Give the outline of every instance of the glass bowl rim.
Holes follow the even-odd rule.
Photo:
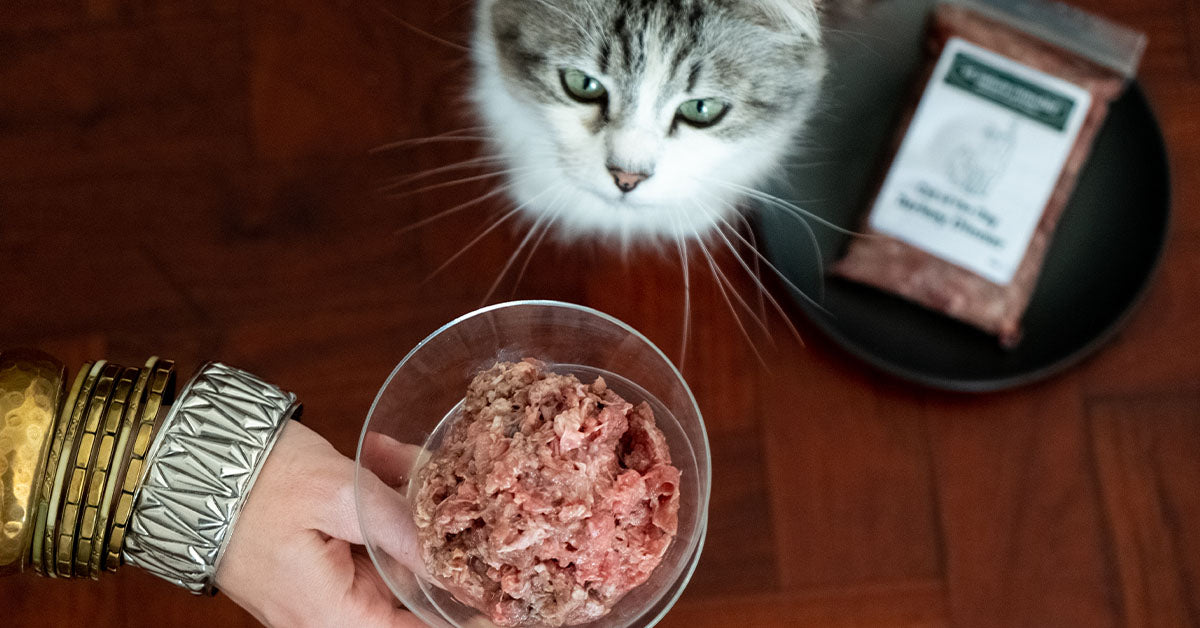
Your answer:
[[[601,319],[622,329],[643,342],[667,365],[677,381],[681,384],[695,413],[701,439],[691,445],[698,459],[702,453],[706,462],[700,506],[700,526],[693,543],[693,548],[686,558],[691,563],[680,576],[679,586],[671,593],[666,605],[646,626],[656,625],[675,604],[691,580],[697,566],[707,537],[708,511],[711,499],[712,467],[709,437],[702,413],[691,389],[679,369],[656,344],[632,326],[613,316],[594,308],[564,301],[532,299],[503,302],[482,307],[459,316],[439,327],[414,346],[392,370],[376,394],[367,413],[355,452],[354,497],[356,518],[369,558],[393,596],[400,598],[389,578],[384,574],[375,550],[368,541],[370,537],[358,512],[360,497],[361,456],[371,418],[391,382],[404,366],[431,341],[449,329],[469,319],[499,310],[515,307],[530,306],[573,310]],[[667,600],[666,595],[658,601]]]

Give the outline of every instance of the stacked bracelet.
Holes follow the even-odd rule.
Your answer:
[[[123,489],[140,487],[144,474],[134,460],[148,448],[155,427],[160,423],[160,411],[172,401],[175,384],[173,362],[151,358],[142,368],[129,368],[103,361],[84,364],[54,418],[46,425],[45,436],[49,448],[46,460],[29,487],[36,496],[37,505],[29,536],[28,560],[37,574],[59,578],[87,577],[98,579],[103,571],[116,571],[124,538],[118,533],[130,515],[119,507],[132,499]]]
[[[249,374],[218,363],[208,363],[190,380],[165,420],[148,463],[148,473],[126,539],[124,559],[195,593],[214,592],[213,580],[237,517],[264,461],[276,441],[284,423],[301,409],[294,396]]]
[[[103,361],[86,363],[71,381],[61,363],[40,352],[20,350],[0,352],[0,575],[23,571],[27,565],[40,575],[60,578],[89,577],[95,579],[125,563],[135,564],[195,593],[214,592],[214,578],[232,529],[258,473],[288,418],[298,418],[301,408],[295,396],[242,371],[215,362],[204,365],[176,399],[174,363],[152,357],[142,368],[124,367]]]
[[[47,355],[26,351],[10,351],[0,354],[0,490],[0,573],[22,571],[27,561],[38,513],[38,492],[33,489],[43,475],[50,445],[50,436],[65,393],[66,372],[62,364]]]

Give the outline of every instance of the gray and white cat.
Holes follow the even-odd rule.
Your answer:
[[[826,66],[816,0],[479,0],[472,51],[477,70],[471,98],[508,173],[508,191],[520,210],[539,224],[563,234],[615,238],[626,244],[640,240],[700,238],[735,218],[738,203],[777,168],[814,109]]]

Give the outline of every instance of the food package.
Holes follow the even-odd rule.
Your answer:
[[[888,291],[984,330],[1009,348],[1019,343],[1022,317],[1030,301],[1055,230],[1113,100],[1120,96],[1135,73],[1147,40],[1142,35],[1067,6],[1038,0],[953,0],[935,7],[928,32],[928,60],[904,119],[892,160],[863,226],[868,237],[856,238],[833,268],[835,275]]]

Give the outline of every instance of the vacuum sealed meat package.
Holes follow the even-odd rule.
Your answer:
[[[1004,347],[1019,343],[1022,318],[1030,300],[1057,225],[1112,101],[1121,95],[1136,69],[1145,46],[1145,36],[1064,5],[1036,0],[954,0],[937,5],[928,30],[928,62],[920,77],[923,86],[906,112],[893,158],[864,223],[868,237],[855,239],[832,269],[835,275],[885,290],[967,323],[997,337]]]

